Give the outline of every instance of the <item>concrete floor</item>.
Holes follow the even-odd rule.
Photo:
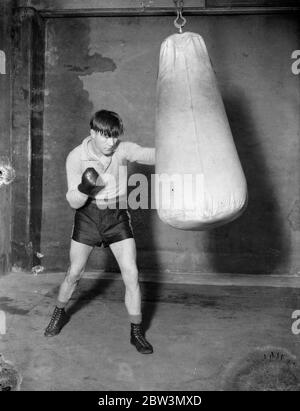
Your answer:
[[[244,389],[300,389],[300,374],[298,360],[300,356],[300,336],[292,333],[292,312],[300,308],[300,279],[294,277],[292,287],[282,287],[283,280],[274,280],[274,286],[259,285],[259,279],[253,280],[248,276],[234,286],[234,277],[227,277],[227,283],[187,284],[142,282],[147,337],[154,347],[154,355],[141,355],[129,343],[129,325],[123,301],[124,287],[117,274],[98,279],[88,275],[81,282],[70,304],[71,319],[59,336],[48,338],[43,337],[43,331],[49,321],[58,287],[63,277],[62,273],[43,273],[36,276],[22,273],[12,273],[0,279],[0,309],[6,314],[6,333],[0,336],[0,351],[6,359],[14,363],[22,377],[21,391],[50,390],[98,391],[127,390],[163,390],[172,391]],[[274,378],[270,381],[271,373]]]

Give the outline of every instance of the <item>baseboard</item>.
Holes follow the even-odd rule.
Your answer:
[[[184,284],[229,286],[250,286],[281,287],[289,287],[300,288],[300,276],[282,275],[274,275],[270,274],[266,275],[256,274],[258,275],[222,273],[197,273],[159,272],[161,273],[153,272],[140,272],[139,276],[141,281],[150,282]],[[99,278],[112,279],[120,278],[120,273],[97,272],[89,271],[84,274],[84,278],[94,279]]]
[[[264,287],[283,287],[300,288],[300,276],[296,275],[266,274],[252,274],[212,273],[193,273],[171,272],[163,272],[141,271],[139,274],[140,281],[147,282],[177,284],[204,285],[229,286]],[[65,276],[65,272],[52,272],[48,270],[40,273],[36,276],[29,272],[20,271],[16,272],[12,271],[7,277],[11,276],[11,278],[26,276],[30,282],[29,277],[40,283],[47,282],[55,282],[60,281]],[[99,270],[97,271],[89,271],[85,272],[83,278],[90,279],[108,279],[121,280],[121,274],[118,272],[107,272]]]

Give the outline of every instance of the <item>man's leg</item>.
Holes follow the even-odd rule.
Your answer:
[[[145,339],[144,332],[142,326],[141,299],[141,293],[138,278],[138,271],[136,261],[136,246],[135,241],[132,237],[127,239],[110,244],[110,247],[119,265],[125,286],[125,304],[130,318],[131,326],[131,343],[136,346],[138,351],[144,354],[149,354],[153,352],[153,349],[149,342]]]
[[[86,263],[93,247],[71,240],[70,253],[70,266],[63,282],[60,287],[56,306],[51,319],[44,333],[45,336],[53,336],[58,334],[69,319],[68,315],[65,312],[65,307],[69,301],[84,271]]]
[[[68,270],[65,278],[63,282],[60,287],[58,295],[57,304],[58,308],[64,308],[69,301],[81,277],[84,272],[85,267],[90,254],[93,249],[93,247],[71,240],[70,253],[70,266]]]

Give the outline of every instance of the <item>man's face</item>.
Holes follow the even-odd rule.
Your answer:
[[[99,132],[94,131],[96,130],[91,130],[91,135],[94,146],[97,152],[102,154],[108,156],[112,154],[116,146],[118,139],[118,138],[111,137],[107,137],[103,135]]]

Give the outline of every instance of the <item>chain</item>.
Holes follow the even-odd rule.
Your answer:
[[[180,9],[182,11],[184,4],[184,0],[173,0],[174,4],[176,8],[176,9]]]

